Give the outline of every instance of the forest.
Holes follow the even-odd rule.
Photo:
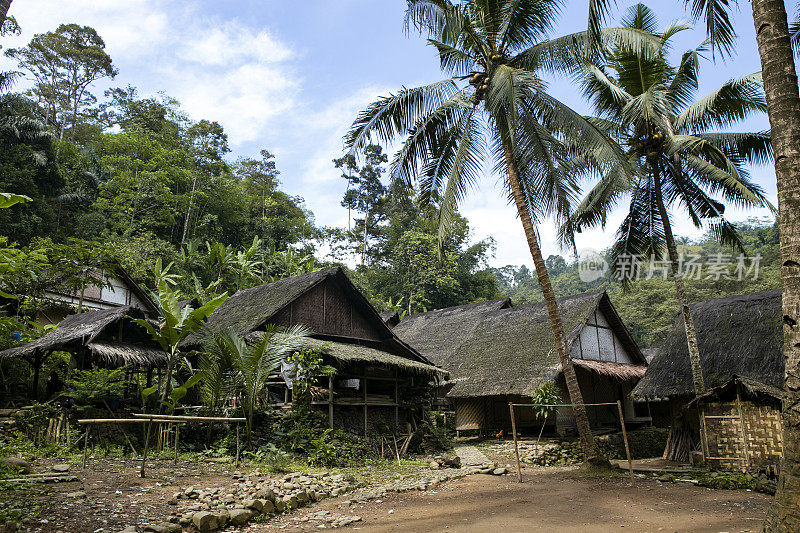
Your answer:
[[[495,246],[491,239],[473,242],[468,219],[458,215],[440,249],[435,201],[425,200],[413,186],[387,178],[388,158],[379,145],[366,145],[362,161],[348,154],[331,162],[347,187],[340,204],[352,220],[348,228],[319,227],[301,198],[281,191],[279,161],[265,148],[256,159],[232,154],[222,124],[206,120],[193,121],[182,111],[179,102],[165,94],[141,97],[135,87],[120,87],[96,93],[95,82],[116,77],[117,70],[101,36],[92,27],[65,24],[33,39],[26,47],[3,51],[18,62],[18,71],[2,73],[0,81],[0,190],[29,197],[30,201],[0,211],[0,238],[3,274],[0,289],[9,298],[0,327],[0,349],[23,343],[44,332],[27,319],[54,303],[41,297],[47,289],[70,287],[74,290],[99,282],[91,273],[119,264],[139,283],[154,291],[152,271],[157,259],[172,266],[182,296],[206,302],[219,295],[335,264],[345,267],[376,308],[406,314],[509,296],[516,306],[543,300],[535,274],[526,266],[489,267]],[[676,318],[677,302],[671,282],[656,276],[622,286],[610,271],[588,284],[579,278],[577,258],[552,255],[546,259],[557,297],[605,288],[642,347],[657,347]],[[779,287],[778,234],[774,222],[754,219],[737,225],[746,255],[761,257],[758,279],[697,279],[688,282],[692,301]],[[711,232],[697,242],[680,238],[680,252],[709,258],[719,253],[732,254]],[[3,23],[3,35],[21,31],[12,17]],[[35,81],[30,88],[17,92],[22,76]]]
[[[82,472],[133,452],[143,480],[149,467],[158,480],[172,474],[165,461],[258,467],[250,474],[232,473],[241,490],[236,496],[211,489],[174,493],[167,523],[154,531],[207,531],[289,512],[318,499],[334,497],[383,477],[425,474],[420,491],[466,474],[511,474],[504,417],[492,422],[492,442],[458,441],[480,458],[461,470],[461,457],[451,455],[459,417],[487,398],[508,403],[518,479],[523,482],[514,405],[533,408],[539,438],[525,442],[531,467],[579,464],[608,473],[625,457],[633,491],[634,471],[626,424],[632,424],[636,459],[653,458],[684,442],[679,466],[713,488],[755,488],[763,476],[771,494],[789,492],[776,481],[777,470],[728,472],[721,482],[694,458],[709,459],[704,410],[695,441],[678,413],[689,400],[675,395],[667,428],[655,428],[649,399],[634,405],[634,386],[647,375],[648,359],[682,325],[693,398],[698,401],[726,382],[704,371],[691,303],[779,288],[796,263],[786,260],[787,210],[779,211],[751,173],[788,145],[768,131],[743,131],[739,123],[769,111],[762,73],[740,73],[707,95],[700,95],[700,66],[733,46],[714,34],[681,55],[671,51],[677,36],[692,26],[681,20],[662,25],[643,3],[628,8],[615,27],[603,27],[605,4],[590,2],[588,31],[550,40],[557,9],[546,2],[408,1],[404,22],[407,33],[426,34],[446,78],[379,97],[353,117],[339,155],[328,163],[342,191],[337,208],[348,215],[346,227],[320,225],[301,195],[287,193],[296,176],[282,174],[281,160],[265,145],[255,155],[234,152],[223,123],[187,114],[179,100],[163,92],[146,95],[132,85],[114,86],[120,70],[98,29],[72,21],[35,35],[27,44],[9,48],[2,38],[22,33],[6,2],[0,25],[0,52],[17,67],[0,74],[0,349],[16,354],[0,360],[2,404],[34,403],[16,410],[0,445],[0,483],[14,482],[13,454],[27,454],[55,472],[68,473],[71,466],[41,462],[63,456],[74,463],[73,448],[83,439]],[[373,311],[398,313],[399,321],[428,311],[506,298],[514,305],[505,315],[482,314],[471,327],[507,327],[514,312],[520,329],[542,327],[552,344],[515,346],[512,331],[466,363],[446,368],[404,338]],[[515,209],[533,265],[496,265],[494,238],[476,239],[463,201],[492,162],[510,211]],[[104,273],[120,268],[151,295],[159,316],[108,314],[90,324],[82,308],[84,291],[107,283]],[[487,386],[491,358],[508,352],[532,375],[523,389],[512,389],[520,375]],[[549,93],[542,72],[570,78],[591,110],[580,114]],[[615,230],[606,248],[588,258],[576,245],[576,234],[599,227]],[[81,294],[77,312],[56,327],[37,318],[74,312],[50,294]],[[37,518],[0,497],[0,523]],[[96,350],[134,351],[122,365],[91,363]],[[91,437],[89,425],[129,423],[137,431]],[[571,342],[593,327],[596,349],[579,344],[581,361],[572,363]],[[583,315],[555,299],[603,290],[611,297],[585,294]],[[772,214],[739,221],[725,216],[728,205]],[[698,239],[673,233],[678,217],[700,230]],[[82,343],[76,356],[55,338],[66,330]],[[446,390],[467,383],[476,396],[446,398]],[[558,242],[540,243],[543,225],[555,226]],[[768,384],[768,400],[774,416],[782,393]],[[443,353],[460,346],[462,332],[451,333]],[[359,479],[325,471],[356,466]],[[613,359],[602,359],[601,330],[608,340]],[[539,444],[551,414],[554,418],[550,442]],[[484,419],[463,430],[485,437]],[[557,407],[568,408],[569,430],[564,429]],[[600,422],[598,406],[610,408],[614,417]],[[450,378],[472,364],[476,376]],[[231,473],[203,465],[202,476]],[[608,227],[615,212],[625,215],[617,228]],[[190,425],[179,446],[178,422]],[[451,466],[461,474],[428,474]],[[596,402],[602,388],[614,402]],[[470,341],[479,348],[489,333]],[[86,424],[80,436],[69,424]],[[561,254],[542,254],[556,244]]]

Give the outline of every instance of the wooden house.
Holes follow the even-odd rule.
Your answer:
[[[542,303],[514,307],[508,298],[449,308],[406,317],[391,330],[434,363],[450,373],[448,397],[455,411],[457,431],[496,431],[510,426],[508,402],[531,403],[531,393],[546,381],[559,385],[563,402],[569,402],[546,308]],[[629,393],[646,368],[645,359],[603,290],[559,299],[558,303],[567,339],[567,347],[576,370],[584,401],[588,403],[623,402],[626,420],[634,422],[647,421],[646,413],[637,413]],[[587,408],[590,422],[594,427],[620,424],[616,406]],[[573,432],[575,426],[570,408],[561,408],[552,420],[559,433]],[[531,410],[521,409],[518,416],[518,427],[541,425]]]
[[[662,412],[661,418],[672,428],[664,458],[680,461],[689,461],[691,451],[700,451],[712,465],[723,469],[755,472],[775,470],[782,453],[780,403],[783,394],[784,366],[780,289],[705,301],[691,306],[707,393],[696,399],[683,321],[679,314],[672,330],[633,392],[635,399],[650,401],[655,413]]]
[[[157,308],[151,297],[147,293],[121,266],[106,270],[97,270],[90,273],[90,277],[99,283],[88,283],[81,289],[61,288],[52,288],[44,292],[44,297],[54,304],[39,310],[35,319],[39,324],[58,324],[67,316],[76,312],[80,312],[118,308],[129,306],[137,308],[148,314],[153,315],[157,314]]]
[[[247,338],[253,338],[268,325],[288,327],[300,324],[314,332],[307,347],[320,350],[326,363],[336,368],[336,375],[316,389],[314,403],[327,412],[330,426],[360,432],[389,430],[412,423],[429,400],[430,386],[445,374],[414,349],[394,335],[378,313],[339,267],[302,275],[239,291],[227,299],[208,319],[205,331],[187,338],[183,348],[200,347],[204,336],[228,328]],[[271,402],[278,407],[291,408],[291,395],[284,381],[277,374],[271,382]]]
[[[148,372],[148,380],[151,376],[153,368],[166,366],[168,359],[167,355],[144,328],[134,322],[131,318],[146,318],[145,313],[138,307],[127,305],[71,315],[67,316],[54,328],[41,337],[24,345],[0,351],[0,359],[11,358],[20,358],[29,362],[33,369],[33,390],[38,392],[39,375],[43,362],[55,351],[69,352],[72,356],[71,366],[82,370],[93,366],[110,367],[124,366],[145,368]]]

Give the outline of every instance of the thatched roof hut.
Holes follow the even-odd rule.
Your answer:
[[[140,308],[132,306],[124,306],[108,309],[92,311],[68,316],[43,336],[27,344],[0,352],[0,358],[23,358],[29,360],[41,358],[54,351],[65,351],[75,353],[85,353],[104,364],[115,365],[157,366],[167,364],[167,355],[145,330],[133,322],[130,318],[145,318],[145,314]]]
[[[542,383],[563,381],[561,365],[553,343],[553,337],[546,305],[541,303],[513,307],[509,299],[501,299],[438,310],[405,318],[392,330],[402,339],[416,348],[435,364],[450,372],[448,397],[453,401],[456,412],[457,426],[462,429],[482,429],[490,426],[503,427],[508,410],[507,401],[528,398]],[[628,400],[619,394],[621,383],[628,391],[644,373],[646,362],[636,343],[629,333],[603,290],[558,299],[558,303],[567,339],[567,348],[577,369],[586,401]],[[570,423],[562,417],[565,426]]]
[[[329,378],[327,384],[319,383],[315,405],[328,408],[329,426],[367,433],[393,426],[399,431],[404,422],[419,418],[422,408],[429,400],[432,384],[447,377],[446,373],[432,364],[416,350],[398,338],[380,315],[340,268],[331,268],[240,291],[231,296],[208,318],[205,328],[185,341],[183,348],[199,347],[206,336],[227,328],[249,339],[258,339],[268,325],[284,327],[303,325],[313,332],[306,346],[319,350],[325,362],[336,369],[336,375]],[[269,385],[269,398],[274,405],[286,408],[291,406],[290,379],[274,376]]]
[[[204,330],[187,338],[183,347],[198,346],[206,335],[228,328],[243,336],[263,328],[268,324],[287,326],[302,324],[310,328],[317,338],[335,341],[341,339],[358,339],[358,343],[373,347],[424,364],[431,364],[419,352],[402,341],[394,334],[368,300],[352,283],[341,268],[336,267],[280,280],[275,282],[239,291],[230,297],[209,317]]]
[[[541,303],[512,307],[509,299],[501,299],[445,309],[411,316],[401,321],[393,331],[436,364],[451,373],[451,378],[458,381],[449,393],[450,397],[466,397],[504,395],[510,394],[528,396],[545,381],[554,381],[561,370],[558,356],[553,346],[551,328],[545,304]],[[619,379],[635,379],[644,373],[644,358],[613,307],[605,291],[596,291],[558,299],[558,303],[567,338],[568,350],[572,349],[581,332],[596,310],[600,310],[606,317],[627,353],[631,355],[635,364],[626,369],[623,363],[613,361],[575,361],[587,370]]]
[[[781,304],[781,290],[771,290],[752,294],[734,296],[697,303],[691,306],[696,331],[704,378],[707,388],[712,389],[726,384],[735,376],[778,389],[782,387],[784,376],[784,359],[782,351]],[[694,396],[694,390],[685,332],[681,315],[676,318],[674,327],[632,394],[638,399],[659,400]]]

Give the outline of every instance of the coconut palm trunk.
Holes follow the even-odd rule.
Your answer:
[[[11,4],[12,0],[0,0],[0,25],[1,27],[7,17],[7,14]]]
[[[654,162],[651,166],[655,185],[654,190],[657,204],[664,231],[665,241],[678,299],[684,323],[695,394],[699,395],[705,392],[705,387],[699,350],[697,342],[696,332],[689,305],[683,280],[680,271],[678,254],[668,214],[663,199],[660,176],[658,165]]]
[[[590,428],[584,403],[573,364],[566,350],[566,340],[558,307],[550,279],[520,183],[519,175],[513,157],[513,153],[508,137],[504,135],[503,148],[509,179],[509,184],[522,225],[534,264],[539,283],[543,293],[554,338],[554,342],[561,364],[580,439],[588,462],[592,464],[602,464],[607,462],[595,440]]]
[[[765,524],[765,532],[800,532],[800,96],[794,60],[789,36],[788,19],[783,0],[752,0],[752,8],[772,136],[779,207],[778,218],[782,264],[782,298],[785,368],[785,391],[787,395],[783,402],[783,456],[775,499]]]

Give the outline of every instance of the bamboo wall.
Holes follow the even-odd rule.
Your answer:
[[[708,437],[708,452],[709,460],[712,465],[724,470],[755,473],[765,472],[774,474],[783,452],[782,439],[782,424],[779,410],[777,406],[745,400],[741,400],[739,408],[736,401],[709,403],[704,405],[705,420]],[[712,418],[717,416],[726,418]]]

